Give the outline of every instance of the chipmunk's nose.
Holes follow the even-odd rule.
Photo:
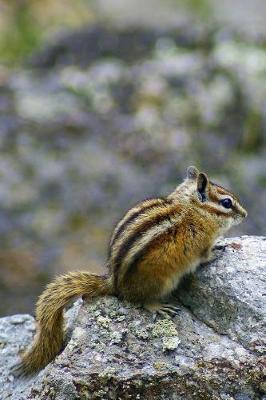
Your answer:
[[[248,214],[246,210],[242,208],[240,211],[240,215],[244,218],[245,218],[249,215]]]

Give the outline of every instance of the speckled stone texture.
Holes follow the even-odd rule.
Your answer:
[[[144,310],[119,301],[115,298],[103,298],[89,305],[80,306],[81,302],[77,302],[67,313],[70,329],[68,335],[70,339],[62,353],[55,360],[36,376],[26,380],[15,380],[9,372],[9,367],[16,362],[19,351],[29,344],[34,333],[34,319],[27,315],[17,315],[0,319],[0,398],[13,400],[28,399],[59,400],[114,399],[233,400],[257,400],[266,399],[266,385],[263,379],[266,373],[265,350],[265,325],[266,237],[247,237],[222,239],[216,249],[216,259],[212,263],[201,266],[195,274],[185,279],[177,292],[181,312],[173,319],[156,318],[151,314]]]

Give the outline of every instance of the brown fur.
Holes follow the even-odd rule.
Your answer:
[[[27,374],[33,373],[39,370],[49,363],[62,350],[63,340],[63,310],[69,301],[78,296],[88,299],[112,294],[132,302],[147,305],[157,302],[164,298],[177,286],[182,276],[194,270],[202,262],[211,258],[211,251],[216,239],[233,225],[240,222],[247,214],[235,196],[225,189],[209,181],[207,175],[199,172],[195,167],[189,167],[187,179],[181,184],[165,199],[153,199],[144,201],[128,211],[115,228],[110,244],[108,264],[110,268],[110,278],[101,277],[84,272],[75,272],[56,278],[54,282],[49,284],[37,302],[36,317],[38,324],[37,334],[32,346],[23,356],[18,371]],[[227,196],[232,199],[233,205],[231,209],[224,209],[219,201]]]

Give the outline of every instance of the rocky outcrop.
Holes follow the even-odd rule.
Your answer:
[[[266,237],[247,237],[223,239],[216,248],[216,260],[199,268],[196,274],[187,278],[177,291],[180,307],[180,313],[173,319],[157,317],[141,309],[113,298],[100,299],[94,303],[80,306],[81,302],[76,303],[68,312],[68,340],[65,348],[55,360],[36,376],[26,380],[16,380],[9,372],[10,366],[16,362],[18,352],[31,342],[35,329],[34,319],[27,315],[18,315],[0,319],[0,398],[13,400],[32,399],[52,399],[57,400],[70,399],[117,399],[234,400],[259,400],[266,398],[266,387],[263,377],[266,371],[265,354],[265,325]]]

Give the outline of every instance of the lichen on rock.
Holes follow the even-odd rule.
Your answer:
[[[217,257],[213,262],[200,267],[194,276],[183,282],[178,290],[180,313],[172,319],[157,317],[139,307],[121,301],[114,297],[106,297],[89,304],[76,303],[66,314],[69,323],[66,347],[43,371],[25,381],[15,379],[10,373],[10,366],[16,362],[19,352],[29,344],[35,331],[33,318],[25,315],[2,318],[0,322],[0,399],[7,400],[44,399],[48,400],[81,399],[133,399],[222,400],[236,399],[261,400],[266,395],[263,380],[265,373],[265,325],[263,321],[266,306],[264,297],[266,274],[266,237],[243,237],[222,240],[216,252]]]

